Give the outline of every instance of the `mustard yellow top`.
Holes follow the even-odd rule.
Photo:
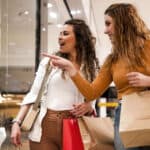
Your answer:
[[[121,99],[123,95],[143,90],[145,88],[137,87],[131,87],[128,82],[126,75],[128,73],[133,71],[140,72],[146,75],[150,75],[150,41],[146,41],[145,44],[144,49],[144,53],[146,53],[146,54],[143,59],[145,60],[145,67],[138,67],[135,71],[134,69],[129,71],[127,64],[125,59],[118,60],[118,62],[114,64],[111,65],[111,67],[107,67],[106,69],[105,65],[102,66],[100,71],[95,80],[91,83],[90,83],[79,74],[81,73],[77,73],[75,76],[71,77],[73,81],[76,85],[80,91],[85,97],[87,101],[89,101],[97,98],[101,96],[108,87],[112,81],[114,81],[117,91],[118,95],[118,99]]]

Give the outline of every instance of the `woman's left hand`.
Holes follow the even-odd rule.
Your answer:
[[[74,109],[71,110],[71,113],[76,117],[80,117],[87,114],[91,114],[93,111],[93,110],[92,106],[90,102],[84,102],[84,103],[76,105],[72,105],[74,106]]]
[[[150,85],[150,76],[145,75],[139,72],[131,72],[126,75],[130,85],[134,87],[149,87]]]

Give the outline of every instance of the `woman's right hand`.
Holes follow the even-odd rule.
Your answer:
[[[20,127],[18,123],[13,123],[11,130],[11,142],[16,146],[21,146],[22,145],[21,140],[21,132]]]
[[[57,67],[61,69],[62,69],[66,70],[69,74],[70,76],[74,76],[77,72],[76,68],[74,66],[71,61],[70,61],[66,59],[55,55],[51,55],[43,53],[42,55],[50,58],[51,60],[51,62],[52,66]]]

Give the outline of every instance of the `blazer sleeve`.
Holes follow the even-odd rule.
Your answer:
[[[37,71],[36,74],[34,81],[31,88],[29,92],[24,98],[21,105],[29,104],[34,103],[38,95],[39,91],[40,90],[43,79],[46,72],[46,68],[49,61],[49,58],[47,57],[45,57],[40,63]]]

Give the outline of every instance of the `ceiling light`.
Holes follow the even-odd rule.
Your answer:
[[[71,10],[71,14],[74,15],[76,15],[76,11],[75,10]]]
[[[76,10],[77,15],[78,14],[81,14],[81,10]]]
[[[53,18],[57,18],[57,14],[54,12],[50,12],[50,17]]]
[[[47,8],[50,8],[54,6],[50,3],[47,3]]]
[[[64,26],[62,24],[58,24],[56,25],[58,28],[62,28]]]
[[[81,14],[81,10],[71,10],[71,14],[74,15]]]
[[[29,11],[25,10],[26,11],[21,11],[17,14],[20,16],[24,15],[28,15],[29,13]]]
[[[42,27],[42,31],[45,32],[46,30],[46,28],[44,27]]]
[[[29,11],[24,11],[24,14],[27,15],[29,14]]]

